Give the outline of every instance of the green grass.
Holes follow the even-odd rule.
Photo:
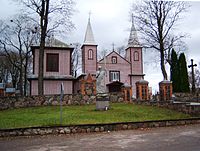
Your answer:
[[[188,118],[191,116],[185,114],[166,109],[155,107],[138,105],[128,104],[117,103],[115,104],[111,104],[111,110],[105,111],[95,111],[95,105],[75,106],[63,106],[63,125],[74,124],[89,124],[101,123],[124,122],[134,122],[139,121],[156,120],[173,119]],[[58,125],[60,121],[60,110],[59,106],[50,106],[46,107],[39,107],[25,108],[8,110],[0,111],[0,129],[14,128],[18,128],[38,126],[47,126]]]

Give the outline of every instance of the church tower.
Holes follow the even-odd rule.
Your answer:
[[[92,75],[96,74],[97,68],[97,44],[95,42],[90,21],[90,17],[89,17],[86,31],[85,36],[84,42],[81,48],[82,50],[82,72],[86,74],[90,74],[89,73]]]
[[[132,86],[134,96],[136,93],[135,83],[140,80],[144,78],[143,69],[142,51],[142,47],[139,42],[136,29],[135,28],[133,18],[132,16],[132,25],[129,38],[128,43],[126,50],[126,58],[131,64],[131,74],[129,74],[130,78],[130,82]]]

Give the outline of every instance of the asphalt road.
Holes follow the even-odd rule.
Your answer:
[[[198,125],[193,125],[173,127],[168,127],[148,129],[132,130],[112,132],[101,133],[83,134],[70,135],[52,136],[54,135],[44,136],[24,137],[6,138],[0,139],[0,150],[3,151],[200,151],[200,124],[196,124]]]

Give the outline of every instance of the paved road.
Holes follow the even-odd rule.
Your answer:
[[[59,136],[45,136],[23,137],[0,139],[0,150],[3,151],[157,151],[200,151],[200,124],[195,125],[184,126],[174,127],[158,128],[148,129],[132,130],[113,132],[104,133],[82,134],[73,135],[69,136],[65,135]]]

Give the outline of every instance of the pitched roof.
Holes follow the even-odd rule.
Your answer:
[[[106,58],[112,54],[114,53],[124,60],[130,64],[130,62],[120,55],[120,54],[113,50],[113,51],[106,55],[105,58]],[[99,60],[98,63],[99,63],[105,59],[103,58]]]
[[[134,25],[133,16],[132,18],[132,25],[129,38],[128,42],[128,46],[126,47],[141,47],[140,43],[139,42],[136,29]]]
[[[52,36],[52,38],[51,36],[48,40],[47,38],[46,45],[46,46],[55,47],[67,47],[69,46],[65,43],[59,40]]]
[[[96,45],[94,38],[94,37],[91,25],[90,20],[90,19],[89,17],[87,27],[85,35],[84,44],[87,45]]]

